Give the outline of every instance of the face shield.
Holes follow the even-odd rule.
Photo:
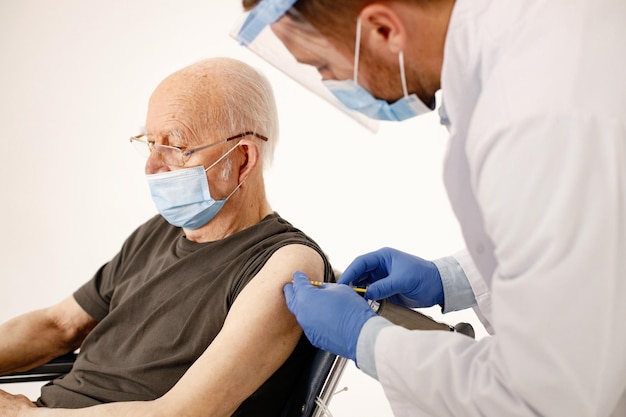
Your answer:
[[[346,107],[330,90],[323,80],[352,80],[354,72],[354,57],[349,53],[339,51],[329,40],[317,31],[312,25],[302,18],[298,11],[291,6],[298,0],[262,0],[254,9],[242,16],[241,21],[237,23],[231,32],[232,37],[297,82],[357,121],[371,131],[376,132],[378,128],[378,122],[359,112]]]

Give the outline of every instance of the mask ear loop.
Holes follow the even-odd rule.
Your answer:
[[[400,51],[398,55],[399,64],[400,70],[400,74],[402,86],[404,97],[408,97],[408,92],[406,80],[403,51]]]
[[[217,160],[203,171],[207,172],[210,168],[211,168],[218,164],[221,161],[225,158],[239,146],[240,146],[240,142],[239,142]],[[227,201],[243,184],[247,178],[247,177],[237,185],[231,193],[222,200]]]
[[[237,143],[237,144],[230,149],[219,158],[212,164],[203,171],[207,172],[210,169],[216,165],[229,155],[232,151],[240,145],[240,142]]]
[[[353,81],[358,85],[358,71],[360,52],[361,27],[362,23],[360,16],[357,20],[356,30],[355,49],[354,67],[353,74]]]
[[[239,183],[229,195],[225,197],[225,201],[227,201],[243,184],[246,181],[247,177],[240,183]]]
[[[355,56],[354,60],[353,81],[358,85],[358,70],[360,54],[360,45],[361,35],[362,21],[360,16],[357,20],[356,28],[355,45]],[[404,97],[408,97],[408,90],[406,80],[403,51],[400,51],[398,55],[402,88]]]

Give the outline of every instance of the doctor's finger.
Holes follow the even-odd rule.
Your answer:
[[[289,283],[283,287],[283,291],[285,298],[286,304],[288,309],[292,314],[297,315],[298,303],[293,284]]]
[[[310,282],[308,277],[305,272],[299,271],[295,271],[292,276],[293,282],[295,284],[301,285]]]
[[[376,252],[372,252],[355,258],[349,266],[345,270],[338,281],[339,284],[353,284],[358,285],[376,281],[389,275],[384,261],[385,259]]]
[[[400,294],[405,290],[400,287],[396,281],[388,278],[389,279],[384,279],[378,280],[369,285],[365,294],[365,298],[373,300],[380,300],[388,298],[395,295]]]

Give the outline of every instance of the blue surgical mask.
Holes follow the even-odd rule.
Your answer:
[[[401,50],[398,55],[401,79],[404,97],[391,104],[383,100],[375,98],[372,94],[358,84],[358,69],[360,46],[361,22],[360,17],[357,23],[357,30],[355,50],[354,69],[353,80],[324,80],[323,82],[336,98],[347,107],[351,109],[359,112],[373,119],[391,121],[400,121],[432,111],[433,109],[427,106],[414,94],[409,95],[407,89],[403,53]]]
[[[236,188],[226,197],[219,200],[211,198],[206,172],[220,161],[236,148],[236,145],[206,169],[202,166],[181,169],[160,173],[146,175],[152,198],[160,214],[172,225],[192,230],[198,229],[206,224],[216,216],[226,202],[243,183],[238,184]]]

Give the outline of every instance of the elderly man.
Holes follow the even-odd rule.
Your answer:
[[[146,177],[159,214],[138,228],[124,244],[120,252],[75,293],[57,305],[17,317],[0,326],[0,374],[29,369],[80,347],[80,353],[71,373],[44,386],[36,406],[23,397],[0,392],[0,414],[4,416],[222,416],[277,415],[297,377],[308,362],[313,351],[284,302],[282,288],[298,270],[317,280],[331,280],[332,270],[322,251],[310,238],[272,211],[264,190],[263,165],[270,160],[278,136],[277,115],[272,91],[264,77],[247,65],[232,59],[219,58],[200,62],[176,72],[161,83],[150,98],[144,133],[130,139],[132,143],[147,152]]]

